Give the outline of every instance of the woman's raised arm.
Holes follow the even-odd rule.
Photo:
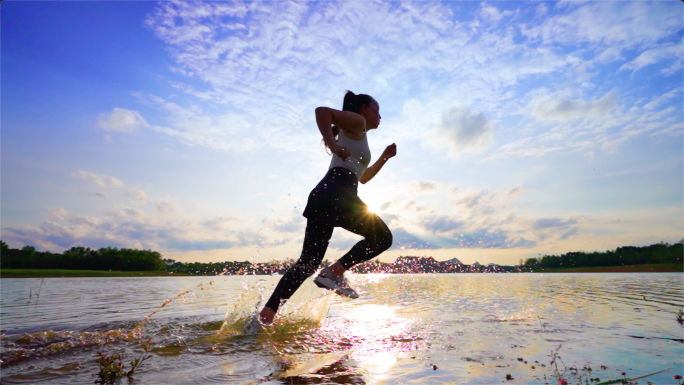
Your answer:
[[[347,133],[351,133],[353,138],[355,136],[357,137],[362,135],[366,124],[366,120],[362,115],[349,111],[341,111],[326,107],[319,107],[315,109],[316,115],[316,120],[322,135],[325,127],[330,128],[333,124]],[[324,134],[324,138],[326,144],[330,144],[327,140]],[[332,130],[330,132],[332,135]]]

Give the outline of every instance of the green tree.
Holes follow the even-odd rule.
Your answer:
[[[527,258],[527,260],[525,262],[525,266],[530,267],[536,265],[538,262],[537,258]]]
[[[7,244],[3,241],[0,241],[0,248],[1,246],[0,255],[0,268],[10,268],[12,265],[12,259],[9,252],[9,248]]]
[[[26,258],[29,259],[34,257],[36,251],[35,247],[29,245],[25,245],[21,250],[21,254],[22,258]]]

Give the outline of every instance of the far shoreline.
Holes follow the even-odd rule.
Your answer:
[[[648,273],[663,272],[684,273],[684,272],[679,264],[645,264],[643,265],[606,266],[592,267],[562,268],[550,268],[546,269],[540,268],[534,268],[528,272],[537,273]]]
[[[218,275],[188,274],[183,274],[164,271],[114,271],[47,269],[2,269],[0,272],[0,278],[75,278],[120,277],[157,277],[200,276],[215,277]],[[534,273],[684,273],[679,264],[647,264],[645,265],[611,266],[595,267],[559,268],[546,269],[536,268],[530,270],[501,272],[484,272],[481,274]],[[454,274],[469,274],[467,273],[451,273]],[[239,276],[230,274],[224,276]]]

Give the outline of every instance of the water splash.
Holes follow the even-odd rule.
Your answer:
[[[281,307],[273,323],[265,329],[266,334],[283,333],[291,333],[318,327],[327,313],[334,295],[330,293],[305,299],[313,294],[320,293],[320,289],[315,289],[313,284],[304,284],[295,297]],[[242,334],[244,325],[255,315],[259,313],[265,300],[266,291],[264,286],[265,280],[260,280],[253,285],[245,284],[243,292],[236,302],[226,313],[222,326],[216,334],[217,337]]]
[[[45,358],[74,350],[82,350],[96,346],[101,346],[119,343],[128,343],[133,342],[139,345],[145,335],[144,328],[151,318],[168,305],[190,294],[197,296],[193,291],[189,289],[164,301],[157,309],[148,314],[131,329],[120,328],[104,331],[57,331],[49,330],[15,336],[2,335],[0,339],[3,349],[0,355],[0,367],[7,367],[33,358]],[[202,287],[202,282],[195,288]],[[213,284],[213,280],[209,284]]]
[[[161,306],[160,306],[154,311],[149,314],[141,321],[138,324],[133,331],[135,333],[139,333],[142,337],[142,330],[146,322],[154,315],[164,308],[164,307],[180,298],[185,298],[186,295],[190,293],[195,294],[191,290],[187,290],[179,294],[164,301]],[[201,282],[197,287],[202,286]]]
[[[128,331],[119,329],[102,332],[79,332],[67,331],[59,332],[50,330],[41,332],[25,334],[14,340],[3,335],[2,341],[3,349],[0,362],[4,368],[26,360],[43,357],[49,357],[76,349],[86,349],[95,346],[101,346],[121,342],[129,342],[138,340],[142,337],[136,329]]]

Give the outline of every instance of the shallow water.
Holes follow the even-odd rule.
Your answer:
[[[676,314],[684,305],[684,285],[682,273],[640,274],[503,274],[351,275],[350,281],[362,297],[356,300],[343,299],[316,288],[309,279],[282,311],[283,315],[264,333],[254,336],[241,335],[241,326],[267,298],[280,276],[17,279],[1,279],[2,383],[93,383],[98,372],[97,353],[126,352],[125,364],[142,353],[141,341],[151,338],[150,358],[132,376],[136,384],[193,383],[502,383],[509,373],[514,379],[509,383],[556,383],[550,355],[555,350],[561,356],[560,371],[572,383],[598,377],[603,381],[625,377],[634,378],[664,369],[670,369],[637,382],[663,384],[676,383],[671,376],[684,373],[684,328],[677,323]]]

